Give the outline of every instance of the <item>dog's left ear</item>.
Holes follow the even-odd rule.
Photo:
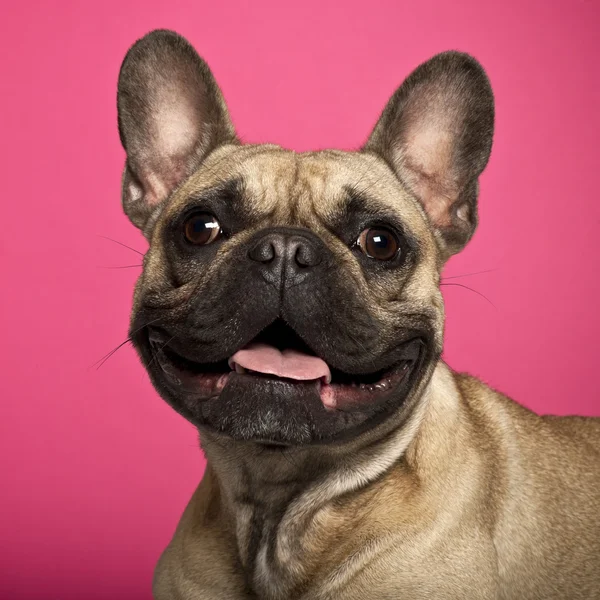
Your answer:
[[[444,260],[464,247],[472,236],[477,224],[478,177],[487,164],[491,149],[494,125],[494,101],[489,81],[481,65],[470,56],[459,52],[445,52],[422,64],[410,75],[390,99],[363,150],[377,153],[385,159],[403,183],[421,202],[437,235],[441,253]]]

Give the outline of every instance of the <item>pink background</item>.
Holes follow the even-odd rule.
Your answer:
[[[447,281],[473,287],[495,304],[462,287],[445,287],[448,314],[446,358],[453,367],[475,374],[538,412],[600,414],[598,387],[600,266],[598,178],[600,165],[599,2],[582,0],[485,2],[304,0],[300,2],[105,1],[101,3],[66,1],[3,3],[0,16],[2,90],[1,99],[2,234],[0,238],[1,307],[0,450],[0,599],[150,599],[151,572],[203,470],[195,431],[156,396],[130,347],[124,347],[98,371],[89,367],[125,338],[132,291],[138,268],[105,269],[139,263],[139,255],[98,236],[108,236],[144,251],[144,240],[119,210],[120,176],[124,158],[116,128],[115,88],[119,65],[130,43],[154,27],[174,28],[188,37],[210,64],[223,89],[239,132],[247,142],[273,141],[300,150],[333,146],[353,149],[364,140],[389,95],[414,66],[439,51],[454,48],[472,52],[489,71],[497,99],[497,134],[490,164],[482,179],[480,228],[467,250],[448,264],[447,277],[494,269],[486,273]]]

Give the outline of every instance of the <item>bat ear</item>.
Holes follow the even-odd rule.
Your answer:
[[[387,104],[363,150],[377,153],[387,161],[402,182],[421,202],[438,237],[442,254],[446,258],[462,249],[473,235],[477,222],[478,177],[488,162],[492,144],[494,125],[494,101],[489,81],[481,65],[469,55],[457,52],[445,52],[420,65],[397,90]]]
[[[237,142],[236,135],[220,90],[209,68],[185,39],[174,32],[163,30],[156,30],[137,41],[127,53],[120,70],[117,101],[120,138],[127,155],[123,184],[122,199],[124,210],[134,224],[144,231],[150,215],[165,201],[177,186],[193,172],[210,152],[220,145]]]

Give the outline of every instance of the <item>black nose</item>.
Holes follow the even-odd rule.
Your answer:
[[[279,285],[295,285],[301,282],[313,273],[315,267],[322,263],[323,244],[317,236],[308,230],[298,229],[271,229],[264,233],[252,244],[248,254],[250,259],[259,265],[261,275],[271,283]]]

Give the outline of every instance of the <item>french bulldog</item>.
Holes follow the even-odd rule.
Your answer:
[[[158,29],[135,43],[124,58],[118,81],[118,123],[126,158],[122,189],[123,210],[150,242],[134,295],[130,337],[159,395],[198,429],[207,469],[156,569],[153,590],[156,600],[278,600],[441,599],[568,600],[600,598],[600,419],[540,417],[468,375],[455,373],[441,359],[445,321],[439,276],[447,260],[467,244],[477,225],[478,178],[491,156],[495,100],[481,64],[467,54],[446,51],[417,67],[392,96],[363,147],[354,153],[335,150],[296,153],[274,145],[243,145],[238,139],[221,92],[209,68],[187,41],[173,32]]]

